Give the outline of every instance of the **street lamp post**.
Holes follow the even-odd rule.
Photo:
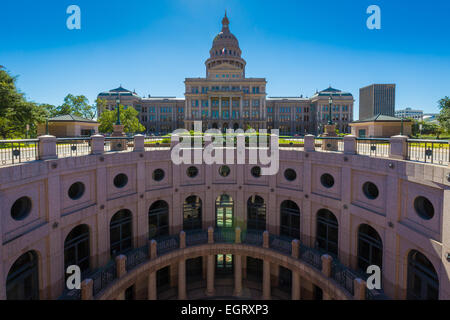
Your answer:
[[[328,125],[332,125],[333,123],[331,117],[331,110],[333,102],[333,99],[331,94],[330,93],[329,102],[329,116]]]
[[[121,125],[120,116],[120,93],[116,99],[117,111],[117,118],[116,125]]]

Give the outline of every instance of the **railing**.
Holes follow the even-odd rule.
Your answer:
[[[288,255],[290,255],[292,251],[292,246],[291,241],[294,239],[290,239],[285,237],[273,235],[270,235],[269,240],[269,246],[270,248]]]
[[[246,230],[241,233],[241,241],[244,243],[257,246],[261,246],[263,243],[263,231],[257,230]]]
[[[228,243],[234,243],[235,241],[235,229],[233,228],[216,228],[214,231],[214,240],[215,242]]]
[[[76,156],[89,154],[91,150],[91,138],[58,138],[56,144],[56,153],[59,158]]]
[[[27,161],[32,161],[38,159],[38,139],[25,139],[23,140],[0,140],[0,164],[5,165],[19,163]]]
[[[157,241],[157,254],[160,255],[167,253],[179,248],[179,235],[169,235],[171,236],[166,236],[158,238]]]
[[[414,139],[407,139],[407,160],[429,163],[444,165],[450,163],[450,150],[449,141],[428,140]]]
[[[101,269],[96,272],[91,276],[90,277],[93,281],[93,294],[94,296],[103,290],[117,278],[117,273],[116,264],[114,260],[111,260],[105,267]]]
[[[322,267],[322,258],[321,260],[322,253],[315,249],[307,247],[303,245],[300,245],[299,252],[299,256],[301,260],[303,260],[317,269],[321,269]]]
[[[93,280],[93,296],[95,296],[111,284],[117,277],[117,269],[115,260],[110,260],[106,266],[84,275],[82,275],[82,279],[89,278]],[[331,278],[335,280],[338,284],[352,295],[354,295],[354,279],[359,278],[366,280],[367,275],[359,273],[348,268],[340,263],[337,259],[333,259],[331,266]],[[126,259],[125,265],[128,272],[150,259],[148,245],[143,246],[125,253]],[[317,270],[322,271],[322,252],[305,246],[300,243],[299,250],[298,259],[312,266]],[[156,238],[157,255],[162,255],[180,248],[180,240],[179,235],[167,235]],[[291,256],[292,252],[292,239],[284,236],[273,235],[269,235],[269,248],[278,252]],[[186,245],[187,247],[208,243],[208,231],[204,230],[194,230],[186,232]],[[256,230],[246,230],[241,233],[242,243],[258,246],[262,246],[264,237],[264,232]],[[217,228],[214,232],[214,241],[220,243],[235,243],[235,230],[230,228]],[[389,299],[382,290],[366,290],[366,299],[372,300],[379,299]],[[81,290],[74,289],[69,291],[65,290],[60,299],[65,300],[81,299]]]
[[[389,157],[390,145],[390,138],[356,138],[356,152],[357,154],[373,156],[378,157]]]
[[[135,249],[131,251],[126,254],[127,259],[126,260],[126,270],[129,271],[138,265],[146,261],[149,258],[148,251],[149,253],[148,246],[149,245]]]
[[[204,244],[208,243],[208,232],[205,230],[194,230],[190,231],[186,231],[186,246],[192,246]]]
[[[356,275],[338,261],[333,259],[331,266],[331,278],[335,280],[341,287],[343,287],[349,292],[353,295],[354,295],[354,281],[357,277]]]

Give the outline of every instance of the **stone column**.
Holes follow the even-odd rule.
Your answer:
[[[322,150],[333,151],[337,151],[338,149],[338,141],[334,139],[329,139],[331,140],[322,140]],[[336,126],[337,125],[333,124],[331,125],[325,125],[325,131],[323,135],[321,136],[326,137],[336,137],[336,130],[335,132]]]
[[[239,117],[237,118],[242,119],[243,119],[243,98],[241,95],[239,102],[240,103],[239,108]],[[243,124],[239,125],[242,127],[242,129],[246,129],[244,128],[243,128]]]
[[[328,279],[331,275],[331,264],[333,259],[330,255],[326,254],[325,254],[321,256],[322,264],[322,272]]]
[[[111,151],[122,151],[127,149],[127,140],[125,139],[114,139],[110,141],[111,145]],[[113,132],[110,137],[123,137],[125,136],[123,131],[124,129],[124,125],[120,125],[114,124],[113,127]]]
[[[206,295],[209,296],[213,296],[215,292],[214,284],[215,268],[215,255],[208,255],[207,258],[207,284]]]
[[[292,273],[292,300],[300,300],[301,289],[300,282],[300,276],[298,272],[293,270]]]
[[[219,97],[219,120],[223,119],[222,118],[222,97]]]
[[[104,153],[104,136],[102,135],[97,134],[91,136],[91,154],[100,154]]]
[[[93,280],[91,279],[86,279],[81,282],[81,300],[92,300],[93,298]]]
[[[211,102],[212,104],[211,100],[211,97],[209,97],[208,100],[208,114],[207,119],[212,119],[211,110]],[[209,129],[209,124],[208,127]]]
[[[232,103],[233,105],[232,97],[229,97],[229,121],[231,121],[232,117]],[[229,123],[229,128],[232,128],[232,125],[231,127]]]
[[[55,136],[49,135],[38,136],[39,143],[38,141],[39,160],[57,159],[56,148],[56,142],[57,140]]]
[[[356,154],[357,152],[357,147],[356,136],[352,135],[347,135],[349,136],[344,136],[344,154]]]
[[[407,158],[408,149],[407,142],[408,136],[397,135],[390,138],[390,149],[389,156],[390,158],[403,160]]]
[[[186,286],[186,261],[185,259],[181,259],[178,264],[178,298],[179,300],[183,300],[187,299]]]
[[[125,300],[125,291],[123,291],[119,293],[115,300]]]
[[[366,282],[363,280],[359,278],[355,278],[357,279],[354,279],[354,296],[355,300],[365,300],[366,296]]]
[[[234,271],[234,291],[233,295],[239,297],[242,295],[242,256],[240,255],[234,255],[235,260]]]
[[[134,146],[133,151],[137,152],[141,152],[145,151],[145,136],[140,134],[134,136]]]
[[[263,294],[262,299],[265,300],[270,300],[271,298],[271,291],[270,266],[270,262],[266,260],[263,260]]]
[[[126,268],[126,259],[127,259],[125,255],[120,255],[115,258],[116,268],[116,275],[118,279],[125,275],[127,273]]]
[[[315,151],[315,137],[312,135],[309,134],[304,136],[304,148],[305,152],[310,152]]]
[[[157,288],[156,271],[152,271],[154,272],[150,272],[148,278],[148,300],[157,300]]]

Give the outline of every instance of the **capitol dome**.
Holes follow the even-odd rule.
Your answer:
[[[226,63],[234,66],[243,71],[246,63],[241,57],[242,52],[239,46],[238,39],[230,32],[229,25],[229,20],[225,12],[225,16],[222,20],[222,29],[215,37],[213,41],[212,47],[210,51],[210,58],[206,62],[207,69]]]

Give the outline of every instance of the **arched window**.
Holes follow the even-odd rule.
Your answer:
[[[202,200],[197,196],[190,196],[184,201],[183,214],[183,230],[193,230],[202,228]]]
[[[66,238],[64,244],[64,271],[71,265],[76,265],[80,268],[81,272],[89,270],[90,264],[90,255],[89,232],[89,227],[84,224],[73,228]],[[67,276],[69,275],[64,272]]]
[[[376,230],[372,227],[366,224],[359,225],[358,234],[358,268],[365,272],[366,272],[368,266],[372,265],[376,265],[382,268],[382,262],[383,248],[382,241],[379,235]]]
[[[233,227],[233,213],[234,209],[233,200],[229,195],[224,194],[216,198],[216,227],[220,227],[218,228],[224,227],[229,228]]]
[[[407,288],[407,299],[412,300],[437,300],[439,296],[439,282],[437,274],[431,262],[421,253],[413,249],[408,256]]]
[[[300,212],[299,208],[296,203],[290,200],[286,200],[281,203],[280,210],[280,221],[281,219],[280,228],[280,234],[291,238],[300,239]]]
[[[6,296],[7,300],[38,300],[39,298],[38,262],[38,255],[33,251],[28,251],[18,258],[11,267],[7,276],[6,285]]]
[[[111,220],[110,225],[110,252],[112,256],[114,256],[124,252],[132,248],[132,215],[130,210],[123,209],[114,214]]]
[[[156,201],[150,206],[148,214],[149,240],[155,238],[159,236],[168,235],[169,233],[169,207],[166,201],[160,200]]]
[[[338,223],[336,218],[332,212],[326,209],[322,209],[318,211],[317,216],[316,247],[330,254],[337,256],[338,254]]]
[[[247,228],[255,230],[262,230],[262,231],[266,230],[266,206],[263,198],[259,196],[253,196],[248,199],[247,204]]]

